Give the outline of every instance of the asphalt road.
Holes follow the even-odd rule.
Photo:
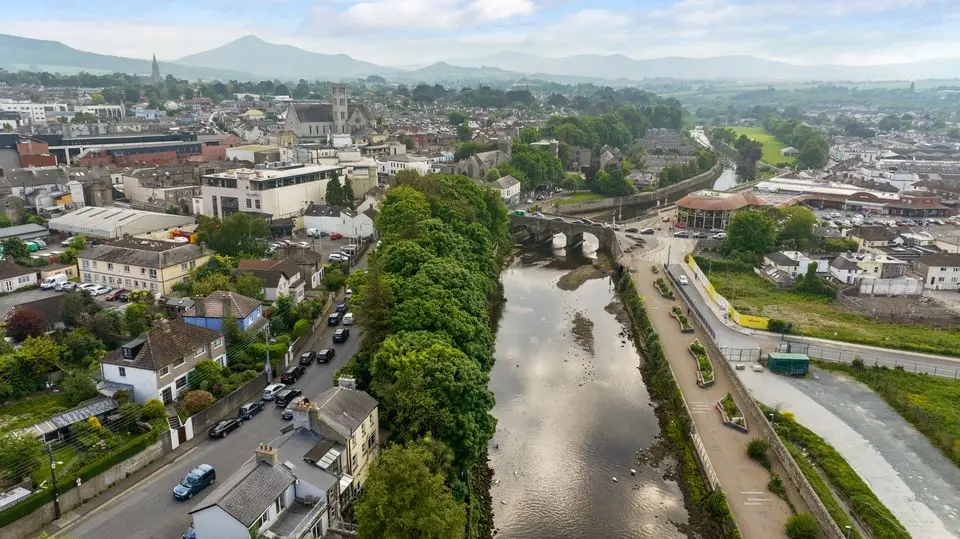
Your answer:
[[[280,418],[280,409],[268,401],[263,411],[224,439],[205,439],[173,463],[159,470],[133,487],[57,533],[61,536],[84,539],[113,539],[117,538],[164,539],[179,538],[190,523],[189,511],[200,503],[212,488],[185,502],[177,502],[172,496],[172,489],[190,469],[201,463],[213,465],[221,482],[253,456],[253,451],[259,442],[272,440],[280,435],[280,429],[289,423]],[[301,388],[306,396],[312,397],[333,386],[332,377],[335,371],[358,350],[360,341],[359,327],[353,326],[347,343],[334,346],[331,339],[332,333],[326,326],[311,336],[308,349],[318,350],[325,347],[335,347],[336,358],[328,364],[313,364],[295,386]]]

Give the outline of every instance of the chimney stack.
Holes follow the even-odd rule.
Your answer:
[[[162,318],[157,322],[161,331],[165,333],[171,333],[171,329],[169,320],[165,318]]]
[[[275,467],[278,463],[278,454],[276,449],[266,444],[261,442],[255,450],[255,458],[258,462],[262,462]]]
[[[293,405],[293,424],[295,428],[311,429],[310,418],[311,412],[315,409],[309,398],[304,398]]]

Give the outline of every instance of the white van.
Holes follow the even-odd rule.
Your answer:
[[[68,281],[69,279],[67,275],[63,273],[59,273],[48,277],[41,283],[40,288],[46,290],[53,289],[59,285]]]

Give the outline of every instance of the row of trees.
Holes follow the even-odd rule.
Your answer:
[[[744,181],[753,181],[756,177],[757,165],[762,157],[762,144],[742,134],[738,137],[732,129],[724,127],[715,127],[710,132],[709,137],[713,144],[727,145],[737,152],[737,172]]]
[[[685,163],[680,163],[664,167],[659,174],[659,186],[662,187],[668,186],[693,177],[706,172],[715,166],[719,158],[717,152],[709,149],[698,146],[695,150],[696,156]]]
[[[823,168],[829,159],[829,145],[819,130],[799,120],[788,119],[775,115],[768,115],[764,121],[764,127],[784,143],[799,150],[796,162],[798,168],[803,169]]]
[[[596,150],[604,145],[608,145],[624,149],[629,147],[634,139],[643,137],[649,128],[659,128],[682,129],[683,110],[679,103],[671,104],[658,103],[639,107],[631,105],[625,105],[613,111],[597,116],[554,116],[549,119],[543,133],[569,145],[584,147]]]
[[[731,220],[727,230],[727,237],[722,248],[726,255],[756,264],[762,259],[763,255],[778,247],[793,250],[807,250],[821,247],[819,238],[813,233],[817,221],[813,212],[805,206],[790,206],[780,209],[739,211]]]
[[[462,537],[465,521],[465,504],[469,495],[462,473],[474,466],[484,466],[486,446],[495,431],[494,398],[487,386],[494,340],[488,299],[496,292],[498,273],[510,247],[507,211],[495,193],[461,176],[430,175],[425,177],[403,176],[387,196],[377,221],[384,244],[369,260],[369,270],[352,274],[348,283],[355,292],[350,304],[366,334],[360,351],[346,369],[381,402],[381,415],[397,444],[385,450],[379,463],[372,470],[356,506],[360,537]]]

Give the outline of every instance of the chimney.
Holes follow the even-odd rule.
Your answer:
[[[255,459],[259,462],[263,462],[271,466],[274,466],[278,464],[278,454],[276,449],[266,444],[261,442],[255,450]]]
[[[295,404],[292,409],[293,413],[293,426],[297,428],[311,429],[310,416],[312,411],[317,410],[308,398],[304,398]]]
[[[171,333],[171,329],[169,320],[165,318],[162,318],[157,322],[160,330],[165,333]]]
[[[226,318],[235,318],[232,311],[232,304],[230,294],[229,292],[225,292],[221,299],[221,308],[222,310],[221,317]]]

